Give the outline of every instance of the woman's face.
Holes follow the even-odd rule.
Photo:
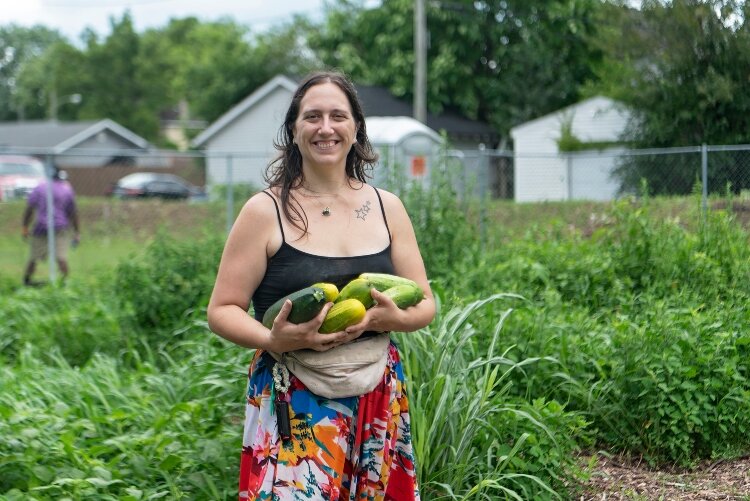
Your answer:
[[[300,110],[294,125],[294,141],[297,145],[302,155],[303,165],[313,166],[345,166],[346,158],[351,148],[356,142],[356,134],[357,128],[347,96],[337,85],[328,82],[310,87],[300,102]]]

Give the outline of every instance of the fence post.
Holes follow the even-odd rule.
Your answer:
[[[482,252],[484,252],[487,242],[487,227],[488,211],[487,207],[488,203],[487,188],[489,183],[490,157],[485,145],[482,142],[479,146],[479,152],[480,168],[476,170],[479,172],[482,167],[484,170],[484,178],[482,184],[480,196],[481,196],[480,203],[480,244]]]
[[[47,248],[49,276],[50,284],[54,284],[56,277],[56,256],[55,251],[56,247],[54,221],[55,209],[54,205],[53,188],[54,168],[53,157],[50,155],[45,155],[45,171],[47,176],[46,189],[46,213],[47,235]]]
[[[708,187],[708,151],[707,146],[704,142],[701,147],[701,160],[702,182],[702,209],[705,215],[707,209]]]
[[[226,157],[226,187],[227,193],[226,216],[226,232],[229,233],[232,227],[234,219],[234,211],[233,174],[233,158],[231,154]]]
[[[566,159],[566,166],[567,196],[566,198],[568,201],[572,200],[572,186],[573,188],[572,172],[573,168],[572,163],[573,163],[572,154],[569,152],[565,153]]]

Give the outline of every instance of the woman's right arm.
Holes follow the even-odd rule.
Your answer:
[[[209,328],[218,335],[240,346],[283,352],[306,348],[324,351],[340,344],[345,339],[345,333],[321,334],[317,331],[331,305],[326,306],[317,317],[309,322],[297,325],[285,321],[292,306],[288,301],[281,310],[272,328],[268,329],[247,313],[251,298],[263,278],[266,271],[268,256],[273,254],[279,246],[274,240],[280,238],[276,214],[272,199],[263,194],[256,194],[242,208],[228,236],[219,266],[216,280],[207,311]]]

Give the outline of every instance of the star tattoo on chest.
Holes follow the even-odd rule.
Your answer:
[[[359,219],[365,220],[367,216],[371,209],[371,203],[369,200],[364,203],[362,207],[358,209],[355,209],[356,217]]]

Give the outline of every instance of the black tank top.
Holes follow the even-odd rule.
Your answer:
[[[326,282],[333,283],[340,289],[352,279],[364,272],[395,273],[391,257],[391,237],[381,198],[377,189],[374,188],[379,201],[384,222],[389,235],[389,245],[383,250],[374,254],[340,257],[334,257],[314,255],[295,248],[286,242],[279,207],[275,199],[270,193],[262,191],[274,201],[282,237],[282,243],[279,249],[268,261],[265,275],[252,298],[255,318],[260,321],[268,308],[279,299],[291,293],[309,286],[317,282]]]

